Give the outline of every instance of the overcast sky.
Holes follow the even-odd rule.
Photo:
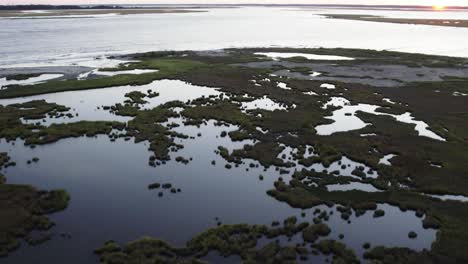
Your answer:
[[[0,4],[4,5],[7,4],[154,4],[165,4],[169,3],[174,4],[197,3],[212,4],[254,3],[269,3],[290,4],[294,3],[301,4],[388,4],[403,5],[407,4],[412,5],[453,5],[468,6],[468,0],[0,0]]]

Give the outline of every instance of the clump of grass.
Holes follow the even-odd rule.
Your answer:
[[[148,188],[148,189],[152,190],[153,189],[158,189],[162,186],[161,185],[160,183],[153,183],[149,185]]]
[[[380,209],[379,209],[375,211],[374,212],[373,217],[376,218],[383,217],[385,215],[385,211],[384,211]]]
[[[329,235],[331,231],[329,227],[325,224],[321,223],[323,224],[318,224],[312,225],[303,230],[302,236],[305,242],[314,242],[321,236],[327,236]]]

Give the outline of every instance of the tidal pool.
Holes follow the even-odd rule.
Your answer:
[[[89,53],[84,56],[79,53],[61,54],[53,59],[41,60],[34,61],[29,60],[22,62],[16,61],[12,61],[11,63],[1,66],[2,69],[34,68],[45,67],[78,67],[101,68],[113,68],[123,64],[129,63],[134,61],[125,60],[121,59],[117,59],[106,56],[101,52],[92,52],[94,53]]]
[[[379,160],[379,164],[381,164],[391,166],[391,164],[390,160],[398,155],[394,154],[387,154],[389,155],[385,155],[384,157]]]
[[[373,178],[377,178],[379,173],[375,170],[362,163],[354,161],[345,156],[342,156],[341,160],[333,162],[329,167],[325,166],[319,163],[311,165],[311,168],[317,172],[328,172],[326,173],[340,172],[335,176],[347,176],[355,178],[360,180],[360,177],[353,175],[353,171],[357,168],[361,167],[366,177]]]
[[[97,69],[94,70],[89,72],[88,72],[80,74],[77,79],[81,80],[82,79],[86,79],[91,75],[108,76],[112,76],[128,74],[134,74],[139,75],[137,74],[153,73],[158,72],[158,70],[140,69],[129,70],[117,71],[105,71]]]
[[[274,59],[275,60],[282,59],[280,58],[285,58],[302,57],[311,60],[354,60],[354,58],[347,57],[341,56],[325,55],[321,55],[305,53],[298,53],[278,52],[257,52],[256,55],[260,55],[269,57]]]
[[[278,87],[285,90],[290,90],[293,89],[286,84],[287,83],[280,82],[277,84],[277,88]]]
[[[376,110],[382,106],[365,104],[350,105],[350,103],[347,99],[339,97],[332,97],[329,102],[325,103],[322,107],[325,109],[330,106],[341,107],[333,112],[331,116],[326,118],[333,120],[333,123],[324,125],[320,125],[315,128],[318,135],[330,135],[337,132],[342,132],[361,129],[369,125],[356,116],[356,112],[360,111],[371,114],[378,115],[390,116],[396,119],[396,121],[409,124],[415,124],[415,129],[419,135],[441,141],[445,141],[445,139],[430,130],[428,124],[422,121],[416,120],[409,112],[398,115],[394,115],[376,111]]]
[[[288,107],[274,101],[266,96],[263,97],[249,102],[243,102],[241,106],[243,110],[247,110],[260,109],[272,111],[279,110],[286,110],[289,108]]]
[[[458,91],[454,91],[456,92],[453,92],[453,96],[468,96],[468,94],[459,92]]]
[[[468,202],[468,198],[467,196],[459,195],[428,195],[434,198],[436,198],[445,201],[449,200],[456,201],[464,202]]]
[[[309,74],[309,76],[314,77],[316,77],[322,75],[322,73],[318,72],[311,72],[313,73]]]
[[[6,77],[0,79],[0,89],[1,89],[9,85],[29,85],[42,83],[47,81],[59,78],[63,76],[63,74],[41,74],[40,76],[32,77],[28,78],[24,80],[9,80],[8,81]]]
[[[322,83],[320,87],[322,88],[331,89],[331,90],[336,88],[337,87],[333,84],[324,83],[323,85]]]
[[[369,184],[357,182],[352,182],[348,184],[337,184],[327,185],[328,192],[329,191],[345,191],[358,190],[368,192],[376,192],[381,191],[370,184]]]
[[[303,92],[304,95],[318,95],[318,94],[312,91],[308,91],[310,92]]]
[[[395,102],[388,98],[383,98],[382,101],[383,101],[390,104],[397,104]]]
[[[365,176],[371,178],[377,178],[378,176],[377,171],[362,163],[352,160],[344,155],[340,160],[334,162],[327,166],[321,163],[315,163],[309,166],[301,165],[298,161],[294,159],[294,155],[298,153],[298,148],[294,148],[280,144],[285,149],[276,157],[286,162],[291,162],[296,165],[292,168],[296,171],[300,171],[303,169],[309,169],[313,170],[317,172],[324,172],[329,173],[337,177],[341,176],[345,176],[352,177],[358,179],[362,179],[354,174],[353,176],[353,171],[358,168],[362,168]],[[312,146],[305,146],[306,150],[303,156],[305,158],[313,157],[318,155],[314,151]]]

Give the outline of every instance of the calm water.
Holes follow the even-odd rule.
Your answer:
[[[21,249],[2,261],[6,263],[29,263],[33,259],[51,263],[92,263],[97,261],[91,251],[110,238],[123,243],[147,235],[156,236],[182,246],[186,240],[207,228],[216,226],[215,217],[219,217],[223,223],[233,223],[269,224],[274,220],[281,220],[293,215],[300,217],[301,210],[290,208],[287,204],[279,202],[266,195],[265,191],[271,188],[279,174],[272,169],[264,173],[262,169],[246,171],[247,165],[229,170],[224,169],[225,162],[213,152],[218,145],[233,146],[227,139],[215,138],[224,128],[216,128],[212,123],[190,133],[201,132],[203,136],[197,140],[184,142],[185,149],[179,153],[186,157],[193,157],[193,161],[185,166],[171,161],[167,165],[153,169],[146,164],[150,154],[145,145],[122,141],[112,143],[104,136],[91,139],[84,138],[65,140],[55,144],[34,149],[23,148],[20,141],[13,146],[2,143],[0,148],[8,150],[19,165],[6,171],[10,183],[25,183],[48,189],[65,187],[70,193],[72,198],[69,208],[51,216],[58,225],[51,230],[55,235],[54,239],[42,245],[34,247],[23,245]],[[401,213],[399,209],[385,205],[380,205],[386,212],[386,217],[375,220],[370,212],[358,218],[351,217],[351,224],[346,224],[335,211],[329,222],[332,229],[331,238],[338,238],[339,234],[345,234],[344,241],[358,253],[362,253],[361,247],[363,243],[370,242],[374,245],[401,246],[417,249],[429,248],[435,237],[435,231],[422,229],[421,219],[412,212]],[[177,188],[181,188],[183,192],[176,194],[166,192],[162,198],[157,197],[157,191],[148,190],[146,186],[155,182],[170,182]],[[36,156],[41,158],[38,164],[26,165],[26,160]],[[407,233],[413,230],[418,233],[418,240],[407,239]],[[311,221],[313,209],[309,209],[303,221]],[[71,239],[60,238],[61,233],[71,233]],[[258,181],[258,174],[266,175],[264,181]],[[217,166],[210,166],[210,160],[216,160]]]
[[[233,142],[227,137],[219,137],[222,131],[234,131],[236,126],[217,127],[212,120],[199,128],[192,126],[175,127],[175,131],[196,137],[193,139],[176,139],[186,147],[176,153],[172,153],[172,161],[154,169],[147,164],[150,153],[146,142],[137,144],[121,139],[113,143],[105,136],[61,140],[56,143],[31,149],[23,146],[23,142],[17,140],[14,145],[0,140],[0,149],[7,152],[19,164],[4,171],[10,183],[29,184],[45,189],[65,188],[71,195],[70,206],[65,211],[54,214],[50,217],[58,224],[50,231],[55,235],[53,240],[35,247],[26,245],[6,259],[2,259],[3,263],[30,263],[34,260],[43,263],[96,263],[97,259],[91,252],[107,240],[113,239],[123,243],[148,235],[158,237],[180,246],[193,236],[216,224],[216,216],[225,224],[245,223],[269,225],[274,220],[281,220],[294,215],[305,221],[311,222],[313,209],[306,210],[306,218],[300,218],[301,210],[295,209],[268,196],[266,192],[280,176],[289,179],[271,167],[266,171],[261,167],[247,170],[251,161],[246,159],[246,164],[230,170],[223,168],[226,162],[214,152],[218,146],[226,146],[230,151],[252,141]],[[380,205],[386,212],[385,218],[373,219],[371,211],[358,218],[352,215],[350,224],[342,220],[337,212],[328,221],[333,230],[329,237],[337,239],[340,233],[345,235],[344,241],[359,254],[363,254],[362,243],[369,242],[373,245],[402,246],[419,250],[430,247],[435,238],[436,230],[423,230],[421,219],[410,211],[404,213],[392,206]],[[183,92],[187,99],[218,93],[215,89],[189,85],[183,82],[162,80],[145,87],[162,93],[151,106],[162,103]],[[141,90],[141,87],[116,87],[107,89],[72,92],[87,98],[113,98],[103,102],[115,103],[131,90]],[[172,183],[175,188],[181,188],[182,192],[175,194],[165,191],[162,198],[158,197],[159,190],[148,190],[147,186],[153,182]],[[70,95],[66,98],[51,93],[40,98],[73,106],[76,96]],[[93,100],[83,100],[77,111],[86,113],[85,109],[93,109],[97,106]],[[173,161],[177,155],[193,159],[187,166]],[[415,230],[419,235],[415,241],[407,237],[408,232]],[[37,156],[41,158],[38,164],[26,164],[27,160]],[[0,100],[1,105],[26,99]],[[348,167],[340,174],[349,175],[353,167]],[[182,119],[172,118],[168,122],[182,123]],[[61,233],[71,234],[71,239],[61,238]],[[314,170],[323,171],[323,166],[313,165]],[[342,164],[357,164],[345,158]],[[330,170],[340,169],[338,164],[331,166]],[[263,181],[258,180],[260,173],[266,177]],[[216,166],[211,165],[212,160],[216,160]],[[164,90],[167,85],[172,93]],[[299,235],[292,243],[301,239]],[[112,115],[102,117],[112,119]],[[335,211],[333,207],[326,211]]]
[[[212,9],[204,13],[172,14],[158,14],[67,19],[24,19],[18,20],[0,19],[0,65],[41,62],[68,64],[85,61],[90,58],[104,54],[123,53],[134,51],[165,50],[198,50],[248,46],[335,47],[383,49],[468,57],[468,28],[455,28],[428,26],[422,26],[325,19],[317,14],[338,13],[384,15],[393,17],[436,18],[453,18],[468,19],[468,12],[440,12],[340,10],[314,10],[283,8],[241,8],[237,9]]]
[[[215,89],[199,86],[195,86],[182,81],[174,80],[159,80],[146,85],[137,86],[122,86],[110,88],[64,92],[9,99],[0,99],[0,104],[5,105],[19,103],[24,103],[33,100],[45,100],[51,103],[55,103],[69,107],[74,115],[72,118],[65,117],[59,118],[52,118],[46,117],[41,124],[48,125],[52,123],[65,123],[81,121],[119,121],[124,122],[130,120],[131,117],[119,116],[109,112],[109,110],[104,110],[101,106],[111,106],[119,103],[123,103],[127,98],[125,94],[132,91],[137,91],[145,93],[150,89],[155,92],[159,92],[159,96],[151,98],[144,98],[148,103],[143,105],[141,109],[149,109],[168,102],[177,100],[182,101],[192,100],[204,96],[219,95],[220,93]],[[24,122],[35,123],[39,120],[26,120]]]

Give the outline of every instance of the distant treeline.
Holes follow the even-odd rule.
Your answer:
[[[57,10],[78,9],[121,9],[124,8],[120,6],[108,5],[84,6],[74,5],[0,5],[0,10]]]

